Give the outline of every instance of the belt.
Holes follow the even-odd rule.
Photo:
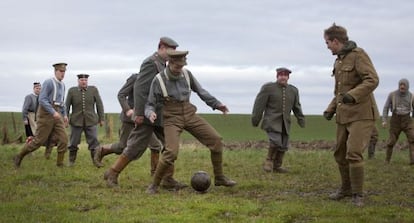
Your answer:
[[[190,102],[186,100],[187,101],[182,101],[176,100],[168,99],[164,101],[167,103],[181,104],[183,103]]]
[[[63,107],[64,103],[62,102],[53,102],[52,105],[55,106]]]

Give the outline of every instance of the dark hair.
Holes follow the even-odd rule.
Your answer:
[[[339,42],[344,43],[348,41],[347,31],[344,27],[336,25],[334,22],[333,25],[330,27],[324,30],[324,35],[327,36],[328,39],[332,41],[332,40],[337,39]]]

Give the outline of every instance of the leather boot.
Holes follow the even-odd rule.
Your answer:
[[[153,181],[148,187],[146,191],[146,193],[150,194],[154,194],[158,193],[158,188],[160,184],[163,177],[170,167],[171,165],[164,162],[162,161],[164,160],[160,160],[158,164],[155,172],[153,177]]]
[[[58,152],[57,156],[57,160],[56,164],[58,167],[62,167],[65,165],[63,164],[65,152]]]
[[[363,163],[357,163],[359,164],[350,166],[350,176],[352,192],[353,197],[352,198],[352,203],[357,206],[359,206],[359,207],[364,205],[363,200],[363,192],[364,172],[364,168]]]
[[[149,151],[151,151],[150,164],[150,172],[151,176],[153,176],[155,172],[159,159],[159,151],[151,150]]]
[[[388,165],[389,164],[392,156],[393,151],[393,147],[387,146],[386,153],[386,157],[385,161]]]
[[[376,142],[371,141],[368,148],[368,158],[370,159],[374,158],[375,154],[375,152]]]
[[[47,145],[45,149],[45,151],[44,155],[46,159],[50,159],[51,154],[53,147],[52,145]]]
[[[274,155],[276,152],[276,148],[270,146],[268,149],[268,153],[266,158],[263,164],[263,170],[266,172],[271,172],[273,170],[274,164],[274,159],[275,155]]]
[[[414,143],[410,143],[409,146],[409,153],[410,163],[408,164],[413,165],[414,165]]]
[[[161,187],[164,189],[173,191],[177,191],[182,189],[188,187],[188,185],[183,183],[179,182],[173,178],[174,172],[174,165],[169,165],[162,179],[161,183]]]
[[[27,146],[24,146],[20,153],[15,156],[14,157],[13,159],[15,168],[18,169],[20,167],[22,159],[28,154],[31,152],[25,147]]]
[[[69,166],[73,166],[75,163],[77,156],[77,150],[69,150]]]
[[[280,151],[276,150],[275,155],[273,169],[274,172],[281,173],[286,173],[290,172],[286,169],[281,167],[283,162],[283,160],[285,153],[284,151]]]
[[[104,180],[106,180],[107,184],[107,186],[112,188],[118,186],[118,177],[120,173],[126,167],[130,161],[128,157],[123,154],[121,154],[117,160],[115,162],[112,167],[109,168],[104,174]]]
[[[338,166],[341,177],[341,188],[336,191],[336,192],[329,195],[329,198],[333,200],[340,200],[346,197],[350,197],[352,195],[351,188],[350,174],[349,167],[347,166]]]
[[[234,181],[224,176],[222,166],[222,152],[215,152],[211,151],[211,159],[213,167],[213,171],[215,176],[215,186],[222,186],[231,187],[236,185],[237,183]]]
[[[103,157],[109,154],[114,153],[115,153],[115,150],[113,149],[111,144],[107,145],[104,145],[99,147],[95,150],[94,159],[93,157],[95,166],[99,167],[103,167],[104,166],[102,162]]]

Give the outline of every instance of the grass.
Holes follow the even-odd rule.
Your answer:
[[[0,222],[240,222],[387,222],[414,222],[414,191],[411,187],[414,183],[413,166],[408,165],[408,150],[395,150],[391,165],[385,165],[383,161],[385,156],[383,148],[378,148],[375,159],[366,161],[365,189],[366,205],[361,208],[354,207],[348,198],[342,201],[332,201],[326,198],[339,187],[339,176],[331,150],[306,150],[291,148],[286,155],[284,165],[290,170],[290,174],[263,173],[262,163],[266,153],[265,148],[226,149],[224,153],[224,166],[225,174],[239,183],[233,188],[211,186],[207,194],[197,194],[190,188],[175,192],[162,190],[156,195],[149,195],[144,192],[151,181],[148,150],[140,160],[131,162],[119,177],[120,189],[108,189],[102,178],[103,172],[117,159],[116,155],[107,156],[104,160],[105,167],[98,169],[92,165],[86,145],[83,141],[75,167],[56,168],[56,150],[53,151],[51,160],[47,160],[43,158],[44,147],[24,158],[20,169],[14,170],[11,158],[20,151],[22,144],[9,144],[0,147]],[[225,141],[230,142],[235,141],[240,142],[265,140],[265,134],[258,128],[251,128],[249,115],[203,115],[222,135]],[[188,184],[193,173],[200,169],[213,175],[208,150],[196,143],[186,143],[182,146],[176,165],[175,179]],[[295,123],[292,127],[292,140],[309,141],[319,139],[334,140],[335,122],[327,122],[319,116],[308,116],[306,129],[299,129]],[[104,131],[100,128],[100,138],[103,143],[111,142],[117,140],[103,137]],[[387,136],[385,130],[380,129],[380,140]],[[191,136],[184,134],[182,139],[192,141]]]

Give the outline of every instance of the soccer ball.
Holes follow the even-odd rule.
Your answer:
[[[198,171],[194,173],[191,179],[191,185],[194,190],[201,193],[205,193],[207,191],[211,184],[211,181],[210,177],[207,172],[203,171]]]

